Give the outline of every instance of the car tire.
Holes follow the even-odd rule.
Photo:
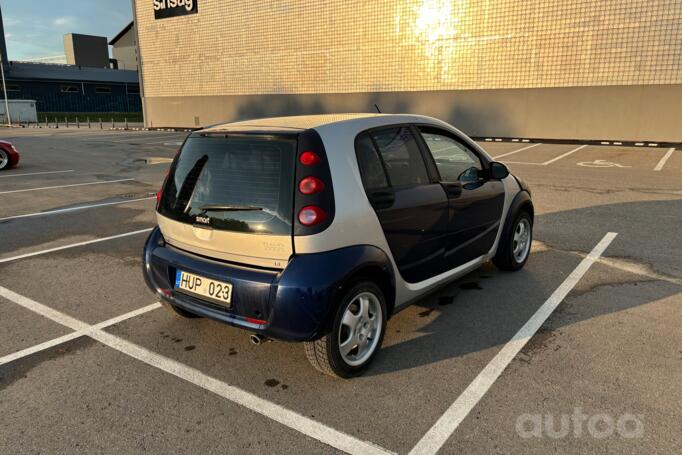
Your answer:
[[[387,314],[384,294],[378,286],[372,282],[362,280],[354,283],[343,294],[334,317],[333,324],[330,332],[322,338],[315,341],[304,343],[305,352],[308,359],[314,368],[325,374],[341,378],[350,378],[362,374],[368,367],[380,349],[386,329]]]
[[[523,268],[529,257],[533,236],[533,221],[530,215],[527,211],[523,210],[517,214],[510,228],[500,240],[497,253],[493,259],[493,262],[499,269],[509,271],[517,271]]]
[[[4,170],[9,168],[11,163],[10,162],[11,160],[9,155],[6,151],[1,148],[0,149],[0,171]]]
[[[171,311],[177,315],[184,318],[190,319],[194,319],[201,318],[201,316],[195,314],[178,307],[167,302],[162,302],[162,304],[167,310]]]

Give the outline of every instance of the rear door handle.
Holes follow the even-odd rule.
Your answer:
[[[372,205],[376,209],[383,209],[391,207],[395,201],[395,194],[391,191],[375,191],[369,194],[369,199]]]
[[[448,196],[452,198],[460,196],[462,193],[462,182],[442,182],[441,184],[445,191]]]

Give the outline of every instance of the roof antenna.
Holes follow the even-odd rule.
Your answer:
[[[380,114],[382,113],[378,105],[375,102],[374,106],[377,112]]]

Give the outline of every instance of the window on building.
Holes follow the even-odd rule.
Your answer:
[[[135,85],[131,85],[129,86],[128,87],[128,94],[140,94],[140,90],[139,86]]]
[[[6,84],[6,91],[11,92],[20,92],[21,90],[20,86],[17,84]]]
[[[77,85],[62,85],[61,88],[61,92],[64,93],[79,93],[81,88]]]
[[[107,86],[97,86],[95,89],[96,93],[99,94],[110,94],[113,92],[112,91],[111,87]]]

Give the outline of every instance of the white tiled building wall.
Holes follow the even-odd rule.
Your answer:
[[[198,14],[155,20],[151,0],[135,0],[145,95],[149,97],[174,96],[328,93],[554,87],[663,84],[682,84],[682,0],[251,0],[198,0]]]

